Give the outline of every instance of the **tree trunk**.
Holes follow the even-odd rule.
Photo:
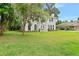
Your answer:
[[[23,29],[22,32],[23,30],[23,34],[24,36],[25,28],[24,23],[23,25]]]
[[[0,29],[0,36],[4,35],[3,34],[3,26],[1,24]]]
[[[0,36],[2,36],[4,31],[3,29],[3,25],[4,15],[2,12],[0,15],[1,16],[0,23]]]
[[[24,18],[23,20],[23,29],[22,30],[24,36],[25,30],[26,20]]]

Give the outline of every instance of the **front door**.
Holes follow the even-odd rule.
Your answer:
[[[35,23],[34,28],[34,30],[37,31],[37,25]]]

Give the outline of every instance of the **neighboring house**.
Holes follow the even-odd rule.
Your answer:
[[[41,22],[40,20],[38,21],[29,21],[32,23],[30,24],[27,22],[26,21],[25,31],[40,31],[41,32],[42,31],[47,32],[49,29],[49,31],[56,30],[56,25],[57,17],[53,17],[52,15],[52,18],[45,21],[46,22]]]
[[[67,30],[79,30],[79,22],[67,22],[65,23],[64,23],[57,25],[57,28]]]

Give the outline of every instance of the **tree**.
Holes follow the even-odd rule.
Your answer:
[[[75,22],[72,20],[70,20],[70,22]]]
[[[68,21],[68,20],[64,20],[63,23],[69,22]]]
[[[79,16],[77,19],[77,22],[79,22]]]
[[[58,17],[58,14],[61,12],[58,10],[59,9],[55,7],[55,3],[46,3],[47,8],[45,9],[49,12],[50,16],[53,14],[54,14],[54,17]]]
[[[51,17],[52,20],[54,17],[58,19],[58,16],[60,13],[59,9],[55,7],[55,3],[46,3],[46,7],[48,7],[46,9]],[[57,24],[61,21],[59,21],[55,24]]]
[[[43,17],[43,15],[48,16],[48,14],[45,10],[44,12],[43,5],[45,4],[38,4],[40,3],[36,4],[30,3],[28,4],[16,4],[15,6],[19,13],[20,12],[19,16],[20,14],[22,17],[22,24],[23,30],[22,29],[23,33],[24,36],[25,29],[26,21],[29,21],[29,24],[31,19],[32,21],[35,20],[40,20],[38,19]]]
[[[61,20],[57,20],[56,25],[63,23]]]
[[[6,25],[7,23],[10,19],[9,20],[10,16],[9,18],[10,14],[9,12],[10,12],[12,8],[11,9],[11,4],[5,3],[1,3],[0,6],[0,14],[1,18],[0,23],[0,35],[3,35],[4,29],[5,27],[6,29]]]
[[[49,12],[50,16],[52,16],[50,15],[54,12],[53,8],[55,7],[55,3],[46,3],[46,10]]]
[[[29,11],[28,13],[29,9],[29,5],[27,4],[14,4],[13,6],[16,10],[18,14],[18,17],[19,15],[22,20],[22,26],[23,28],[22,27],[23,34],[24,36],[26,22],[28,15],[29,17]]]

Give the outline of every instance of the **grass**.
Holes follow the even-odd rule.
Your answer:
[[[45,32],[26,32],[24,36],[23,37],[21,32],[12,32],[8,31],[10,32],[5,32],[5,35],[4,36],[0,36],[0,56],[79,56],[79,32],[67,31],[59,31]]]

